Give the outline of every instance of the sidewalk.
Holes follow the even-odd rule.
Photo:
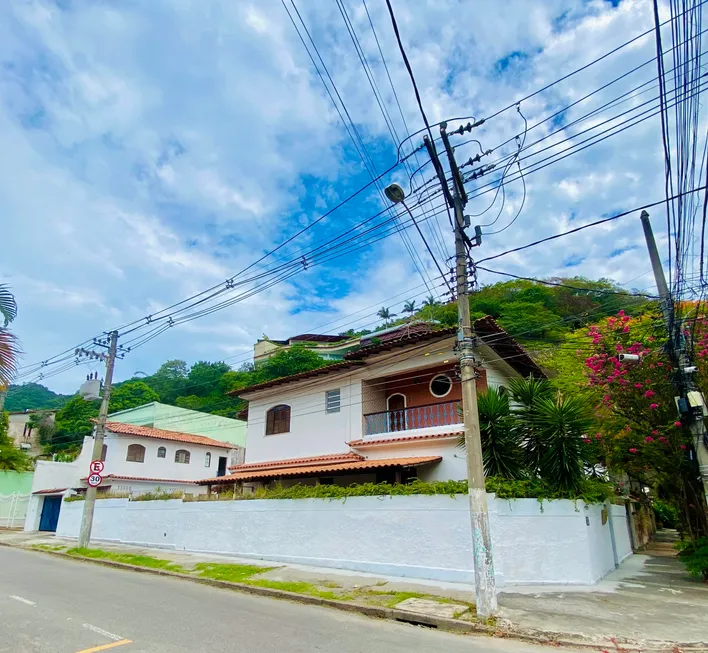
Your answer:
[[[541,639],[580,643],[610,650],[617,647],[611,641],[636,643],[630,650],[672,650],[672,644],[689,645],[693,648],[708,649],[708,585],[689,578],[673,552],[669,541],[657,545],[645,555],[634,555],[596,586],[508,587],[499,594],[500,614],[496,626],[499,635],[537,636]],[[350,603],[354,606],[381,606],[445,619],[474,622],[474,587],[470,585],[406,579],[289,564],[269,563],[247,559],[190,553],[96,542],[94,548],[110,552],[149,556],[177,565],[189,574],[206,563],[249,566],[248,584]],[[38,546],[66,549],[76,546],[75,540],[58,538],[50,534],[0,531],[0,544],[34,548]]]

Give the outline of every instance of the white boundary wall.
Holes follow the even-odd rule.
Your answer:
[[[172,549],[221,554],[397,576],[457,582],[473,582],[472,545],[466,495],[415,496],[353,497],[345,501],[324,499],[185,502],[180,500],[137,502],[124,499],[101,500],[96,503],[93,539]],[[502,500],[490,495],[490,515],[498,586],[521,584],[594,584],[632,553],[624,506],[612,506],[605,524],[601,524],[603,506],[565,500],[539,503],[536,499]],[[84,502],[62,503],[57,536],[77,537]]]

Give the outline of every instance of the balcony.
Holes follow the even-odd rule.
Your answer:
[[[433,431],[438,427],[444,427],[462,424],[462,417],[460,413],[460,400],[408,407],[395,410],[364,414],[364,436],[368,436],[424,429]]]

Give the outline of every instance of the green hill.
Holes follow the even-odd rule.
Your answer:
[[[57,409],[64,405],[72,396],[57,394],[41,384],[33,383],[26,383],[19,385],[10,385],[5,402],[5,410],[10,411],[23,411],[29,409]]]

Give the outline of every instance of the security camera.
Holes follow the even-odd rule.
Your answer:
[[[682,368],[682,371],[687,374],[692,374],[696,372],[697,370],[697,366],[687,366],[689,367]]]
[[[620,353],[618,357],[620,361],[635,362],[637,362],[641,360],[640,356],[636,354],[630,354]]]

